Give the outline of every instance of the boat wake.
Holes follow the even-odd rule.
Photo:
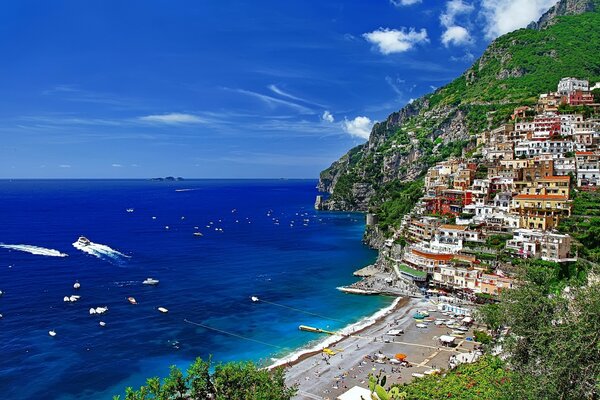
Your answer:
[[[68,255],[57,250],[31,245],[20,244],[16,245],[4,244],[0,244],[0,248],[2,248],[30,253],[30,254],[46,256],[53,257],[67,257]]]
[[[87,243],[83,243],[79,240],[73,243],[73,247],[79,250],[96,257],[104,260],[121,262],[130,257],[106,245],[96,243],[92,242]]]

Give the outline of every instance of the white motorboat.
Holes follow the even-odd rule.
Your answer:
[[[255,296],[251,296],[252,303],[253,302],[258,302],[259,300],[259,298]]]
[[[53,337],[57,335],[57,333],[53,330],[51,330],[47,333],[52,337]]]
[[[204,235],[200,232],[194,232],[193,235],[199,237],[203,236]]]
[[[419,323],[415,325],[417,326],[415,327],[420,328],[427,328],[427,325],[422,323]]]
[[[133,297],[128,297],[127,300],[128,300],[130,304],[136,305],[137,303],[136,299]]]
[[[0,290],[0,297],[3,296],[3,292],[4,291]]]
[[[89,246],[91,243],[91,241],[85,237],[84,236],[80,236],[77,241],[76,244],[80,245],[81,246]]]
[[[131,213],[132,213],[134,212],[134,208],[128,208],[127,207],[126,212]]]
[[[107,325],[106,324],[104,321],[100,321],[99,324],[102,328],[103,327]]]
[[[168,309],[167,309],[163,307],[159,307],[157,308],[159,312],[164,313],[168,313]]]
[[[98,307],[94,308],[90,308],[89,310],[89,314],[91,315],[96,314],[103,314],[107,312],[108,311],[108,307]]]
[[[74,289],[79,289],[81,286],[79,282],[77,281],[76,281],[73,286]]]
[[[157,285],[159,284],[159,280],[154,279],[150,277],[146,279],[143,282],[144,285]]]
[[[70,302],[70,297],[68,296],[64,296],[63,301],[66,302]]]

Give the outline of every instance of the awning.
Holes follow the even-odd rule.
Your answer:
[[[447,335],[443,335],[441,336],[440,336],[439,340],[444,343],[452,343],[454,342],[456,338],[452,336]]]
[[[370,390],[356,386],[355,386],[350,389],[344,393],[337,397],[337,400],[354,400],[369,399],[371,398],[371,394]]]

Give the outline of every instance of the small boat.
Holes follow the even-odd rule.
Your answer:
[[[70,302],[70,297],[68,296],[64,296],[63,301],[66,302]]]
[[[127,207],[126,212],[131,213],[132,213],[134,212],[134,208],[128,208]]]
[[[182,215],[181,220],[185,220],[185,216],[183,216]]]
[[[427,328],[427,325],[422,323],[418,323],[420,324],[416,324],[416,327],[419,328]]]
[[[170,229],[168,225],[164,227],[166,228],[164,229],[169,230]]]
[[[412,372],[411,376],[417,378],[422,378],[426,375],[419,373],[415,373],[417,372],[413,373]]]
[[[57,335],[57,333],[53,330],[51,330],[47,333],[52,337],[53,337]]]
[[[71,295],[69,298],[70,302],[74,302],[78,301],[81,297],[82,296],[76,295]]]
[[[97,314],[102,314],[108,311],[108,307],[98,307],[96,308],[91,308],[89,309],[89,313],[90,315]]]
[[[199,237],[203,236],[204,235],[200,232],[194,232],[193,235]]]
[[[258,302],[259,300],[259,298],[255,296],[251,296],[252,303],[253,302]]]
[[[164,313],[168,313],[168,309],[167,309],[163,307],[159,307],[157,308],[159,312]]]
[[[4,317],[2,316],[4,315],[0,314],[0,319]]]
[[[100,321],[99,324],[102,328],[103,327],[107,325],[106,324],[104,321]]]
[[[3,292],[4,291],[0,290],[0,297],[3,296]]]
[[[89,246],[91,243],[91,241],[85,237],[84,236],[80,236],[77,241],[76,243],[79,245],[84,246]]]
[[[76,281],[73,286],[74,289],[79,289],[81,286],[79,282],[77,281]]]
[[[137,302],[135,298],[133,297],[128,297],[127,299],[130,303],[134,305],[138,303]]]
[[[145,279],[143,282],[144,285],[157,285],[159,284],[159,280],[154,279],[149,277],[150,278]]]
[[[152,216],[152,219],[155,220],[156,220],[157,217],[156,216]]]

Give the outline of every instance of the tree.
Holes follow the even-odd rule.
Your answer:
[[[286,387],[284,371],[281,367],[271,370],[261,369],[251,362],[218,364],[211,375],[211,360],[205,361],[198,357],[195,362],[188,368],[186,377],[177,366],[171,366],[169,375],[161,381],[158,377],[148,379],[146,384],[136,391],[130,387],[126,389],[125,400],[202,400],[208,399],[225,400],[289,400],[296,394],[296,387]],[[114,396],[112,400],[119,400],[121,396]]]
[[[501,343],[508,357],[508,365],[514,373],[507,391],[513,398],[534,399],[596,399],[600,394],[600,305],[600,282],[581,285],[579,276],[564,277],[560,279],[563,269],[533,263],[525,265],[521,272],[519,287],[503,292],[499,308],[502,325],[510,326],[510,333]],[[485,322],[496,323],[497,313],[483,314]]]

